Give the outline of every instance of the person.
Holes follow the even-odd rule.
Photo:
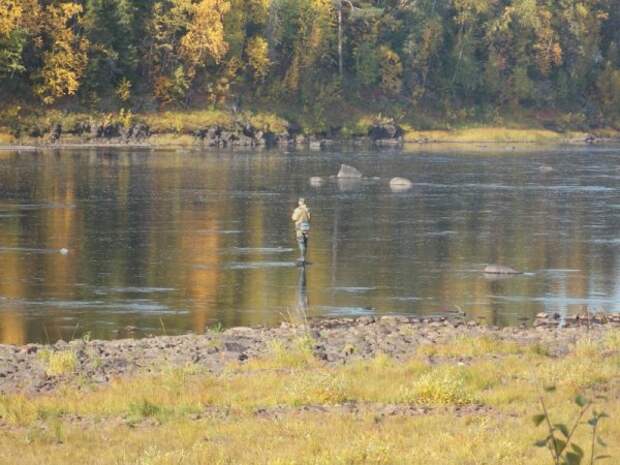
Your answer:
[[[298,202],[298,206],[294,211],[292,217],[295,227],[297,241],[300,252],[300,257],[299,262],[305,265],[306,261],[308,242],[308,238],[310,227],[310,212],[303,198],[300,198]]]

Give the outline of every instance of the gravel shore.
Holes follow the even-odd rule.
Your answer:
[[[399,360],[410,358],[421,345],[444,343],[458,337],[487,337],[524,344],[543,344],[553,357],[565,354],[575,341],[583,337],[602,338],[611,331],[620,331],[620,314],[581,315],[562,320],[556,315],[539,314],[533,326],[500,328],[481,325],[473,321],[443,318],[425,318],[401,316],[363,317],[351,319],[318,319],[303,325],[283,324],[276,328],[262,328],[238,327],[219,332],[210,330],[201,335],[161,336],[141,339],[59,341],[52,345],[30,344],[23,346],[0,345],[0,393],[22,392],[29,394],[49,392],[61,385],[81,383],[104,384],[115,378],[140,374],[156,373],[166,369],[192,364],[215,374],[232,362],[241,362],[268,354],[275,341],[285,347],[291,346],[301,338],[307,338],[316,358],[329,365],[343,364],[384,354]],[[51,361],[55,356],[65,356],[65,365],[63,370],[54,370]]]

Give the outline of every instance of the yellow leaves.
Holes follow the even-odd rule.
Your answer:
[[[214,62],[219,63],[228,50],[228,45],[224,39],[223,15],[230,10],[230,2],[223,0],[201,0],[200,2],[192,5],[192,18],[187,30],[180,43],[180,53],[189,65],[190,75],[195,72],[195,68],[206,63],[207,59],[211,58]]]
[[[119,84],[116,89],[116,93],[119,99],[123,102],[127,102],[131,96],[131,91],[132,83],[127,78],[123,78]]]
[[[3,0],[0,6],[0,38],[7,38],[18,26],[22,17],[23,10],[20,2],[17,2],[13,0]]]
[[[398,54],[385,45],[379,46],[378,55],[381,72],[381,89],[388,94],[397,94],[401,91],[402,83],[402,64]]]
[[[588,8],[587,7],[587,6],[582,3],[577,3],[575,6],[575,14],[582,19],[584,19],[588,17],[590,13]]]
[[[535,52],[536,63],[540,72],[545,76],[549,74],[553,66],[559,66],[562,62],[563,53],[557,35],[551,24],[552,16],[551,11],[542,8],[539,12],[539,27],[535,30],[536,40],[533,47]]]
[[[155,97],[163,104],[169,104],[184,97],[189,89],[190,83],[184,71],[182,66],[178,66],[174,71],[173,76],[169,77],[164,75],[159,75],[154,78],[153,88]]]
[[[247,7],[249,11],[248,18],[251,22],[258,24],[263,24],[267,22],[268,16],[268,12],[270,0],[245,0],[247,3]]]
[[[89,43],[85,38],[78,37],[71,26],[71,22],[82,13],[82,6],[76,3],[63,3],[59,5],[49,5],[44,12],[46,31],[51,38],[52,45],[49,50],[43,53],[43,66],[39,77],[40,83],[35,86],[35,91],[42,99],[44,103],[51,104],[59,97],[66,95],[74,95],[78,89],[88,61],[87,54]]]
[[[246,54],[248,62],[253,74],[257,80],[263,79],[266,75],[271,64],[268,55],[268,44],[266,39],[259,36],[255,36],[248,41],[246,47]]]

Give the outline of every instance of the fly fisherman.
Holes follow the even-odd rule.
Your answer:
[[[305,203],[305,199],[300,198],[298,202],[298,207],[293,211],[292,220],[295,223],[296,237],[300,251],[300,257],[299,262],[302,266],[306,263],[306,259],[308,242],[308,238],[310,227],[310,212]]]

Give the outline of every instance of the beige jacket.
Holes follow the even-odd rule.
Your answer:
[[[302,223],[306,222],[310,223],[310,213],[309,209],[305,206],[298,206],[294,211],[292,216],[292,220],[295,224],[296,229],[299,229]]]

